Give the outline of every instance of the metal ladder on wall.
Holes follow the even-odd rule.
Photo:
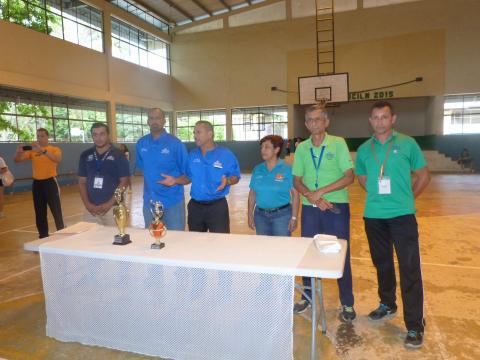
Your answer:
[[[335,74],[335,55],[334,32],[334,0],[316,0],[316,27],[317,49],[317,75]]]

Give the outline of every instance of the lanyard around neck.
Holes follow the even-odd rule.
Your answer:
[[[380,167],[380,172],[379,177],[380,181],[382,178],[383,180],[384,172],[388,159],[388,157],[390,153],[394,141],[393,138],[389,145],[382,164],[380,162],[375,152],[374,147],[374,140],[371,141],[371,149],[374,156],[374,158],[376,162]]]
[[[316,175],[315,186],[317,190],[318,188],[318,177],[320,165],[323,157],[324,151],[326,146],[324,144],[321,149],[320,155],[319,155],[318,159],[318,163],[315,161],[316,157],[314,154],[313,148],[311,146],[310,151],[312,159],[316,171]]]
[[[102,169],[103,163],[106,158],[110,152],[111,148],[111,146],[105,153],[101,159],[100,160],[97,156],[97,152],[95,148],[94,152],[94,156],[96,163],[96,170],[97,174],[100,173],[101,169]]]

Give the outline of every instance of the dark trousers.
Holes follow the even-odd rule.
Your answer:
[[[322,211],[317,207],[302,205],[301,234],[302,237],[312,237],[318,234],[334,235],[341,239],[347,240],[347,250],[343,275],[337,282],[339,290],[340,301],[342,305],[350,306],[354,306],[354,299],[352,285],[352,276],[350,260],[349,237],[350,239],[350,212],[348,203],[337,203],[333,204],[341,211],[338,215],[330,211]],[[303,277],[303,282],[304,286],[311,286],[311,282],[309,277]],[[311,292],[308,288],[305,292],[309,296],[311,296]]]
[[[369,244],[372,260],[377,270],[378,292],[381,303],[390,306],[396,306],[396,280],[393,256],[393,246],[395,249],[399,265],[401,293],[404,311],[404,320],[408,330],[418,330],[423,331],[424,327],[423,310],[423,289],[419,250],[418,229],[415,215],[406,215],[388,219],[382,219],[364,218],[366,232]]]
[[[57,230],[64,229],[64,224],[62,214],[60,196],[58,184],[54,177],[43,180],[33,180],[32,189],[33,199],[36,218],[36,224],[39,234],[39,238],[49,237],[49,234],[47,212],[47,205],[49,207],[54,219]]]
[[[189,231],[221,233],[230,233],[230,225],[228,204],[226,198],[222,198],[214,201],[206,202],[202,202],[191,199],[188,204],[187,208],[188,210],[188,223]]]

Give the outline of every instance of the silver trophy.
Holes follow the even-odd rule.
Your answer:
[[[166,235],[167,229],[164,223],[161,219],[164,213],[163,205],[160,201],[156,201],[150,200],[150,210],[153,218],[151,223],[149,226],[149,232],[151,236],[155,239],[155,243],[151,244],[151,249],[161,249],[165,247],[165,243],[161,242],[160,239]]]

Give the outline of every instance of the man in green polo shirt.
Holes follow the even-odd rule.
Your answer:
[[[302,237],[312,237],[318,234],[325,234],[337,236],[338,238],[347,240],[347,251],[343,275],[338,281],[340,300],[342,305],[341,316],[345,322],[355,320],[356,315],[353,307],[354,301],[350,260],[349,240],[350,234],[350,215],[348,195],[346,187],[354,181],[353,165],[348,148],[343,138],[330,135],[326,131],[329,124],[328,114],[322,105],[314,105],[307,108],[305,115],[305,124],[312,136],[298,145],[296,150],[293,168],[294,186],[302,196],[302,208],[301,231]],[[302,295],[302,299],[294,306],[294,313],[301,313],[310,305],[311,291],[306,289],[306,296]],[[310,286],[310,278],[303,277],[304,286]]]
[[[400,281],[405,323],[408,331],[405,341],[405,346],[411,348],[422,347],[425,322],[423,316],[423,290],[418,237],[418,230],[415,214],[414,198],[418,196],[429,183],[430,178],[424,157],[418,145],[413,138],[397,132],[392,128],[397,119],[392,105],[384,100],[373,104],[369,121],[375,134],[358,148],[356,160],[356,171],[360,185],[367,191],[364,215],[365,229],[369,244],[372,260],[377,270],[378,290],[380,305],[368,315],[371,320],[379,320],[395,314],[397,310],[396,299],[396,281],[393,257],[393,247],[395,247],[400,271]],[[412,183],[411,172],[416,173],[416,180]]]

